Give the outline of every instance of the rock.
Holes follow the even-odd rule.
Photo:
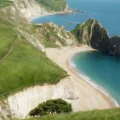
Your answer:
[[[89,19],[87,22],[77,25],[75,29],[72,31],[71,32],[75,35],[79,42],[79,43],[86,44],[90,46],[95,49],[100,51],[103,52],[113,55],[120,55],[120,37],[118,36],[116,36],[112,38],[110,38],[109,34],[107,30],[108,29],[103,28],[101,24],[97,21],[93,19]]]
[[[46,15],[44,14],[48,14],[48,11],[44,8],[39,5],[35,0],[14,0],[13,3],[12,5],[11,3],[11,5],[4,8],[0,9],[0,13],[2,13],[2,14],[5,18],[10,19],[16,21],[16,20],[19,21],[27,21],[31,19],[32,18],[39,16],[43,14]]]

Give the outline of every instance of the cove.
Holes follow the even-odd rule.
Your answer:
[[[45,23],[52,22],[60,26],[63,25],[67,27],[65,29],[69,31],[73,29],[77,24],[87,21],[89,18],[93,18],[97,20],[102,23],[103,27],[107,28],[111,37],[115,35],[120,35],[120,17],[119,13],[120,9],[120,2],[115,2],[115,0],[111,0],[111,2],[107,1],[105,2],[102,0],[96,0],[98,1],[92,0],[84,0],[86,1],[80,0],[68,0],[68,1],[70,8],[80,10],[84,10],[88,12],[84,13],[79,13],[60,15],[52,15],[43,17],[39,17],[35,19],[32,20],[33,23]],[[88,79],[90,79],[90,82],[93,82],[98,85],[99,89],[100,89],[107,92],[110,96],[116,100],[119,105],[120,103],[120,57],[111,56],[98,52],[82,52],[77,54],[72,57],[70,62],[74,64],[75,65],[78,72],[78,74],[82,74],[89,77]],[[69,22],[72,22],[72,24],[69,24]]]
[[[70,64],[74,64],[75,68],[76,68],[79,75],[82,74],[85,76],[90,76],[88,77],[90,78],[85,77],[86,80],[86,78],[90,81],[88,82],[93,82],[96,84],[93,84],[93,87],[97,87],[95,85],[97,84],[98,89],[100,89],[104,92],[108,93],[110,96],[116,100],[119,105],[120,103],[120,57],[112,56],[107,55],[99,52],[93,51],[95,52],[91,51],[93,52],[82,52],[78,53],[71,58],[70,63]]]

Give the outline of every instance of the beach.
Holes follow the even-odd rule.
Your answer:
[[[59,15],[72,14],[78,12],[76,11],[75,11],[71,9],[67,11],[55,12],[54,11],[43,13],[45,14],[39,14],[36,16],[32,16],[28,18],[28,22],[31,23],[32,20],[37,19],[40,17],[44,17],[54,15]]]
[[[97,89],[90,84],[86,81],[81,76],[77,74],[76,70],[72,68],[69,62],[69,59],[74,55],[79,52],[88,51],[93,51],[93,49],[87,46],[83,46],[79,47],[75,46],[70,46],[72,47],[54,48],[56,49],[50,48],[46,49],[46,52],[47,56],[62,68],[67,71],[68,75],[70,75],[70,78],[73,80],[76,87],[77,88],[75,88],[78,93],[79,99],[73,103],[71,103],[75,105],[73,106],[76,106],[76,111],[83,111],[97,109],[107,109],[116,107],[116,105],[108,96],[98,89]]]

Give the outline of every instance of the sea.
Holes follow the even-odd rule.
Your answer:
[[[110,97],[113,102],[118,106],[120,105],[120,57],[111,56],[98,52],[93,51],[91,52],[83,52],[75,54],[69,61],[71,65],[77,69],[77,74],[81,76],[95,88],[100,90]],[[64,25],[66,30],[70,31],[74,29],[76,25],[86,21],[90,18],[93,18],[99,21],[103,26],[103,27],[107,28],[110,36],[112,37],[116,35],[120,35],[120,0],[68,0],[69,6],[70,8],[78,10],[87,11],[84,13],[78,13],[59,15],[52,15],[43,17],[39,17],[35,19],[32,20],[33,23],[43,23],[52,22],[60,26]],[[73,24],[69,24],[70,21]]]

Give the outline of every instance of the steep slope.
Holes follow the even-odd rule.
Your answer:
[[[13,1],[7,0],[0,0],[0,8],[3,8],[10,5],[12,2]]]
[[[46,15],[50,13],[59,12],[69,11],[68,10],[68,5],[66,0],[56,1],[57,0],[53,1],[55,0],[50,1],[32,0],[12,0],[10,3],[9,0],[3,0],[1,1],[0,2],[0,14],[6,18],[6,19],[10,19],[16,21],[29,21],[35,17],[41,16],[42,15]],[[53,5],[55,9],[50,9],[52,5]],[[59,7],[58,5],[59,2]]]
[[[20,23],[19,25],[18,23],[17,29],[23,36],[35,46],[40,48],[43,49],[44,52],[45,48],[51,48],[49,47],[55,48],[59,48],[65,46],[70,46],[75,45],[77,44],[77,40],[75,39],[74,35],[71,34],[71,33],[64,30],[64,27],[61,26],[61,27],[58,26],[53,23],[49,23],[42,25],[32,24],[28,24]],[[33,41],[37,41],[35,42],[33,44]]]
[[[52,1],[48,0],[37,0],[35,1],[42,5],[46,8],[53,11],[68,11],[69,7],[68,9],[68,5],[67,0],[50,0]]]
[[[48,12],[49,11],[45,10],[46,9],[42,7],[34,0],[14,0],[10,5],[0,9],[0,13],[3,14],[4,17],[15,21],[15,20],[20,21],[25,21],[35,17],[39,16],[43,14],[47,14]]]
[[[88,45],[95,49],[99,50],[99,51],[107,53],[113,55],[120,55],[120,37],[118,36],[114,36],[116,37],[110,38],[110,37],[107,30],[104,28],[102,28],[102,25],[97,21],[93,19],[89,19],[88,21],[82,24],[77,25],[75,29],[72,32],[76,37],[78,39],[79,43],[83,43]]]
[[[35,33],[36,29],[37,29],[36,26],[32,27],[31,26],[33,25],[26,25],[30,29],[23,29],[25,26],[25,24],[21,24],[16,26],[14,26],[8,22],[4,21],[5,20],[0,19],[1,23],[0,24],[0,53],[0,100],[0,114],[1,118],[3,118],[7,119],[14,116],[14,117],[18,117],[22,116],[21,118],[25,117],[28,113],[29,111],[35,107],[40,103],[40,98],[43,95],[42,92],[40,97],[39,95],[39,90],[41,91],[41,86],[38,87],[40,88],[33,91],[33,89],[32,89],[24,96],[25,93],[22,94],[23,98],[23,100],[21,96],[19,99],[19,94],[15,96],[15,95],[8,97],[13,94],[22,90],[23,90],[28,87],[37,85],[38,84],[42,85],[46,83],[50,84],[54,84],[58,83],[61,79],[67,76],[67,73],[59,67],[56,64],[46,57],[45,53],[43,53],[41,47],[38,45],[42,44],[39,41],[39,39],[37,44],[35,41],[41,37],[37,35],[37,31],[35,35]],[[27,97],[26,99],[28,104],[25,105],[27,105],[25,110],[28,111],[27,113],[22,110],[25,113],[21,114],[20,108],[21,106],[25,106],[24,103],[25,97]],[[29,97],[33,95],[37,95],[35,96],[39,98],[37,99],[32,99],[33,98],[32,96],[31,101]],[[35,36],[33,40],[32,35],[29,31],[32,31],[33,29]],[[35,103],[37,104],[30,105],[29,100],[31,103]],[[47,97],[43,100],[49,99],[49,96]],[[21,102],[17,101],[21,98]],[[31,92],[33,94],[28,94]],[[49,87],[45,90],[49,89]],[[23,27],[21,26],[24,25]]]

